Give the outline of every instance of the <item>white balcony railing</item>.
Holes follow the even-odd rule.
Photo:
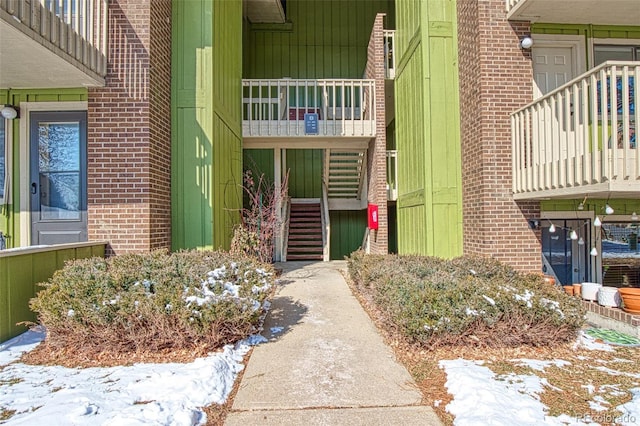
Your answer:
[[[640,190],[640,157],[638,153],[636,127],[640,119],[638,85],[640,78],[640,62],[606,62],[555,90],[512,114],[513,193],[515,198],[559,197],[591,193],[611,194],[615,192],[632,192]]]
[[[243,81],[243,137],[342,136],[351,137],[374,137],[376,132],[375,115],[375,91],[374,80],[340,79],[312,80],[298,80],[290,79],[268,80],[251,79]]]
[[[507,12],[511,11],[512,8],[521,0],[506,0],[506,10]]]
[[[385,77],[388,79],[395,79],[395,71],[396,67],[394,51],[395,43],[395,30],[384,30],[384,41],[385,63]]]
[[[398,179],[397,156],[397,150],[386,150],[386,171],[387,193],[387,199],[390,201],[396,201],[398,197],[398,189],[397,185]]]
[[[92,71],[104,77],[107,69],[107,38],[108,0],[0,0],[0,8],[10,15],[15,22],[17,27],[24,26],[75,59]]]

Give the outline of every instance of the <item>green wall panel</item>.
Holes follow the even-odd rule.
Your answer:
[[[376,13],[387,13],[386,28],[393,28],[393,0],[286,0],[286,17],[290,25],[282,26],[252,25],[248,23],[244,33],[245,40],[244,53],[244,78],[361,78],[366,64],[367,47]]]
[[[68,247],[61,249],[43,249],[32,252],[9,252],[0,256],[0,343],[27,330],[27,326],[16,324],[25,321],[37,322],[36,314],[29,309],[29,302],[41,288],[37,284],[47,281],[58,269],[62,268],[67,260],[97,256],[104,257],[105,247],[104,243],[93,243],[88,246],[78,247]]]
[[[313,150],[309,149],[286,149],[286,167],[285,171],[289,170],[289,195],[293,198],[322,198],[322,192],[323,150],[317,149]]]
[[[330,223],[331,227],[330,246],[330,258],[333,260],[340,260],[347,256],[361,246],[367,225],[367,210],[359,211],[330,211]]]
[[[446,0],[419,2],[408,0],[396,0],[396,10],[398,39],[396,52],[399,58],[399,64],[396,76],[396,143],[398,151],[399,173],[399,198],[397,203],[398,237],[398,251],[402,254],[414,253],[444,257],[455,257],[462,254],[462,203],[457,54],[456,1]]]
[[[259,177],[263,173],[268,183],[274,183],[274,149],[245,149],[243,152],[243,170],[251,170],[255,177]]]
[[[21,197],[20,190],[20,119],[6,122],[11,126],[12,136],[11,146],[12,152],[10,168],[11,172],[10,183],[11,204],[5,207],[0,206],[0,231],[11,237],[7,241],[7,248],[18,247],[20,239],[20,201]],[[59,102],[88,101],[87,88],[40,89],[12,89],[0,88],[0,104],[6,104],[19,105],[23,102]]]
[[[241,115],[242,31],[242,0],[219,1],[195,0],[173,1],[172,53],[172,248],[229,248],[233,225],[238,221],[242,200],[241,189],[242,154]]]

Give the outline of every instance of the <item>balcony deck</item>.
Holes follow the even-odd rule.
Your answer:
[[[280,79],[278,80],[243,80],[243,138],[245,147],[265,147],[277,146],[283,148],[299,147],[303,139],[317,148],[338,146],[345,143],[354,148],[366,148],[369,140],[376,135],[376,123],[374,111],[375,101],[374,80],[341,79],[307,80]]]
[[[93,86],[104,86],[107,69],[107,36],[108,0],[87,0],[81,1],[61,0],[57,1],[45,0],[0,0],[0,57],[7,59],[0,62],[0,87],[23,88],[51,88]]]
[[[606,62],[562,86],[512,114],[512,138],[513,192],[516,199],[570,198],[586,195],[598,197],[638,197],[640,193],[640,157],[637,144],[636,127],[640,119],[640,112],[637,107],[640,100],[636,84],[640,81],[640,62]]]
[[[508,20],[514,20],[534,22],[578,24],[585,23],[596,25],[637,25],[640,20],[640,11],[637,0],[609,0],[605,1],[597,0],[505,0]]]

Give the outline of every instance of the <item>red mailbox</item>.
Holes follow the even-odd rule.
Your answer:
[[[378,216],[378,206],[374,204],[368,204],[368,225],[369,229],[374,230],[378,230],[379,225]]]

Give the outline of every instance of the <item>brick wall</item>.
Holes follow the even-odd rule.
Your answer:
[[[88,110],[88,195],[89,239],[94,240],[106,240],[110,242],[110,253],[117,253],[170,247],[170,58],[171,36],[171,0],[110,0],[109,5],[109,61],[105,87],[89,89]]]
[[[388,253],[388,225],[386,179],[386,130],[385,107],[385,69],[384,40],[383,35],[385,14],[377,14],[368,46],[368,59],[365,72],[365,78],[375,80],[375,97],[376,137],[369,143],[367,163],[368,195],[368,202],[378,206],[378,216],[379,230],[370,232],[370,253],[383,254]]]
[[[539,216],[539,202],[516,203],[512,197],[510,113],[532,100],[532,69],[530,51],[520,49],[518,45],[521,36],[530,33],[529,22],[510,22],[506,20],[504,0],[488,0],[483,2],[460,1],[457,6],[460,83],[461,134],[462,153],[464,253],[491,256],[508,263],[521,270],[530,271],[541,271],[539,234],[528,228],[527,218]]]

